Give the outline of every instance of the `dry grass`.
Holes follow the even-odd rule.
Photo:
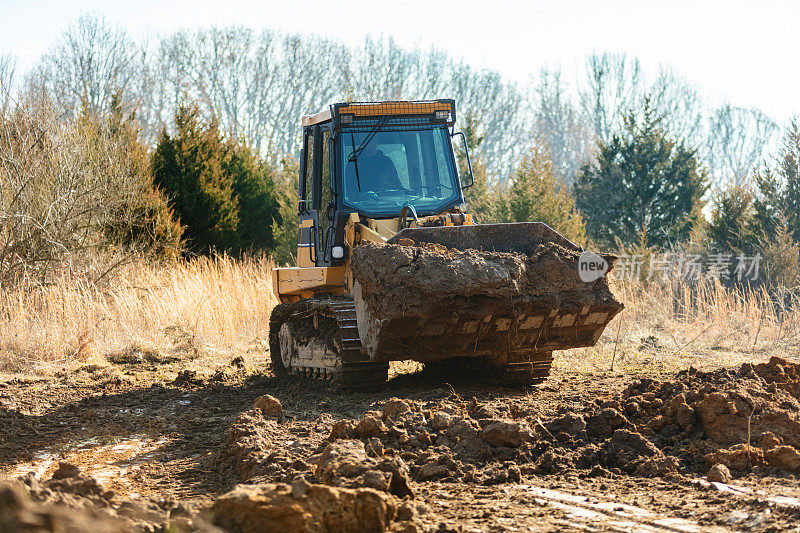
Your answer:
[[[271,262],[266,259],[235,260],[228,258],[194,260],[164,267],[141,265],[119,272],[109,284],[101,289],[83,281],[64,276],[52,285],[0,292],[0,370],[45,372],[81,364],[141,359],[155,362],[178,358],[199,358],[220,355],[236,355],[255,350],[265,353],[269,314],[276,301],[272,291]]]
[[[108,286],[101,289],[66,276],[49,286],[0,292],[0,372],[50,372],[83,364],[140,360],[158,362],[179,358],[186,367],[207,368],[210,359],[227,360],[236,355],[266,357],[269,313],[276,302],[271,290],[271,263],[266,258],[237,261],[227,258],[193,260],[165,267],[141,265],[118,273]],[[763,290],[731,291],[712,281],[693,286],[675,280],[666,284],[618,283],[614,290],[626,305],[625,311],[611,323],[596,347],[559,353],[555,367],[590,372],[658,372],[695,366],[702,368],[735,365],[747,360],[761,360],[773,355],[794,358],[800,357],[800,301],[778,303]]]
[[[625,310],[611,322],[596,347],[582,350],[572,350],[555,359],[557,367],[590,371],[607,371],[647,373],[683,369],[692,366],[703,369],[736,365],[746,361],[762,361],[774,355],[797,359],[800,355],[800,300],[796,294],[780,298],[771,297],[766,289],[729,290],[715,280],[703,281],[693,285],[679,280],[669,280],[664,283],[618,282],[612,289],[626,306]]]

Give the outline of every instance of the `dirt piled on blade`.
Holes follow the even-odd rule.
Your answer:
[[[410,239],[400,244],[375,245],[371,243],[363,243],[354,249],[351,266],[364,298],[377,315],[387,318],[394,318],[403,314],[424,315],[442,299],[449,302],[460,298],[481,297],[500,300],[519,299],[531,302],[541,302],[549,305],[578,307],[616,302],[604,278],[592,283],[585,283],[579,278],[578,261],[580,253],[553,243],[538,245],[531,254],[452,250],[437,244],[415,245]],[[613,255],[602,255],[611,266],[615,259]]]
[[[554,350],[594,345],[607,323],[624,307],[610,291],[605,277],[586,283],[579,278],[579,252],[551,243],[532,245],[527,253],[485,252],[471,249],[455,250],[436,244],[415,245],[403,244],[376,245],[365,243],[354,248],[351,266],[355,280],[354,294],[360,339],[368,355],[378,361],[410,359],[427,362],[465,355],[495,357],[508,352],[513,362],[527,362],[532,352],[549,354]],[[604,259],[613,265],[614,256],[606,255]]]

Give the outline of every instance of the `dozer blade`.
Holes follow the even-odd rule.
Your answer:
[[[582,249],[541,222],[464,226],[434,227],[402,230],[383,245],[361,244],[354,249],[351,267],[355,278],[354,294],[359,335],[367,354],[372,361],[412,359],[423,362],[431,362],[458,356],[481,357],[503,364],[537,360],[537,354],[548,356],[551,351],[594,345],[609,322],[624,307],[610,291],[605,276],[588,283],[580,280],[578,264]],[[616,258],[611,255],[601,255],[611,269]]]

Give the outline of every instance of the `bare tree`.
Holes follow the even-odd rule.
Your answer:
[[[162,40],[157,68],[154,68],[158,97],[156,105],[161,124],[169,124],[181,102],[191,100],[199,103],[205,118],[217,121],[229,135],[241,139],[256,149],[277,159],[283,154],[296,152],[299,148],[298,120],[300,116],[322,107],[340,92],[347,78],[348,50],[340,44],[326,39],[304,38],[297,35],[283,35],[266,30],[258,34],[244,27],[228,27],[176,33]]]
[[[711,171],[712,187],[742,186],[748,182],[759,164],[766,159],[767,153],[774,148],[779,128],[776,123],[758,109],[747,109],[726,104],[715,110],[709,118],[708,140],[704,147],[705,157]]]
[[[586,60],[586,77],[579,86],[579,100],[581,108],[594,128],[594,134],[601,141],[608,142],[614,133],[618,132],[622,126],[624,113],[639,106],[644,93],[642,70],[637,58],[630,59],[624,53],[616,54],[604,53],[589,55]]]
[[[527,150],[532,146],[533,142],[530,132],[529,117],[525,115],[526,107],[525,100],[518,86],[505,81],[498,73],[490,71],[476,71],[463,62],[453,65],[449,80],[449,91],[451,96],[459,102],[461,117],[470,116],[481,126],[479,133],[483,138],[480,148],[480,155],[487,163],[490,170],[502,179],[507,177]]]
[[[621,54],[590,54],[574,93],[566,88],[559,70],[545,71],[524,89],[490,70],[477,70],[437,48],[404,48],[391,38],[366,38],[361,46],[350,48],[335,40],[264,30],[259,33],[244,27],[214,27],[193,31],[178,31],[152,43],[137,44],[120,28],[111,26],[100,15],[83,16],[63,33],[57,45],[42,59],[36,75],[68,116],[76,117],[82,106],[95,113],[108,108],[112,94],[122,95],[127,110],[136,108],[146,142],[153,144],[162,128],[169,128],[181,103],[198,102],[206,120],[215,120],[228,135],[240,139],[276,162],[285,154],[297,155],[300,141],[298,118],[338,100],[456,98],[460,116],[470,115],[477,121],[483,141],[479,149],[490,172],[503,180],[537,139],[547,142],[556,172],[569,185],[582,164],[591,159],[596,141],[608,142],[621,128],[624,114],[642,109],[645,96],[669,133],[690,145],[699,146],[713,174],[734,179],[746,174],[770,142],[775,127],[767,117],[728,106],[707,117],[696,87],[667,68],[661,68],[653,82],[646,81],[638,59]]]
[[[0,114],[9,106],[13,92],[13,85],[15,78],[15,70],[16,62],[13,56],[5,54],[0,54]]]
[[[91,113],[99,114],[108,110],[113,96],[122,93],[125,109],[130,110],[138,106],[139,81],[144,62],[142,50],[127,34],[122,28],[110,25],[101,15],[83,15],[61,35],[55,47],[42,58],[35,77],[51,94],[58,108],[69,116],[76,117],[82,108]]]
[[[357,99],[368,101],[374,101],[409,98],[416,73],[420,64],[420,52],[414,49],[408,50],[399,46],[392,38],[376,40],[367,36],[362,47],[354,51],[350,66],[350,73],[348,86],[344,93],[350,93]]]
[[[66,269],[96,258],[96,251],[107,251],[110,244],[107,229],[119,225],[131,206],[142,205],[141,199],[149,193],[152,182],[144,159],[131,157],[129,140],[111,131],[95,119],[65,121],[61,119],[61,113],[39,86],[29,86],[16,104],[5,109],[0,116],[0,284],[12,283],[30,275],[44,281]]]
[[[581,166],[592,159],[595,144],[591,125],[587,123],[584,115],[580,113],[562,81],[560,70],[543,69],[528,91],[532,98],[530,114],[533,118],[533,133],[547,145],[554,170],[563,183],[572,185]]]
[[[703,128],[703,105],[696,87],[667,67],[661,67],[655,81],[646,91],[651,104],[658,115],[662,117],[662,124],[672,136],[692,145],[697,143]]]

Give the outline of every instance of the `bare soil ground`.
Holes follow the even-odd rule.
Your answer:
[[[372,394],[336,393],[317,383],[272,377],[264,357],[232,358],[200,375],[176,362],[90,365],[57,376],[0,376],[0,480],[12,482],[0,491],[0,531],[87,530],[192,531],[327,530],[463,531],[588,530],[639,531],[795,531],[800,511],[800,368],[782,359],[707,372],[690,370],[632,375],[609,372],[574,372],[557,365],[551,378],[540,386],[517,390],[424,370],[394,375],[386,391]]]

